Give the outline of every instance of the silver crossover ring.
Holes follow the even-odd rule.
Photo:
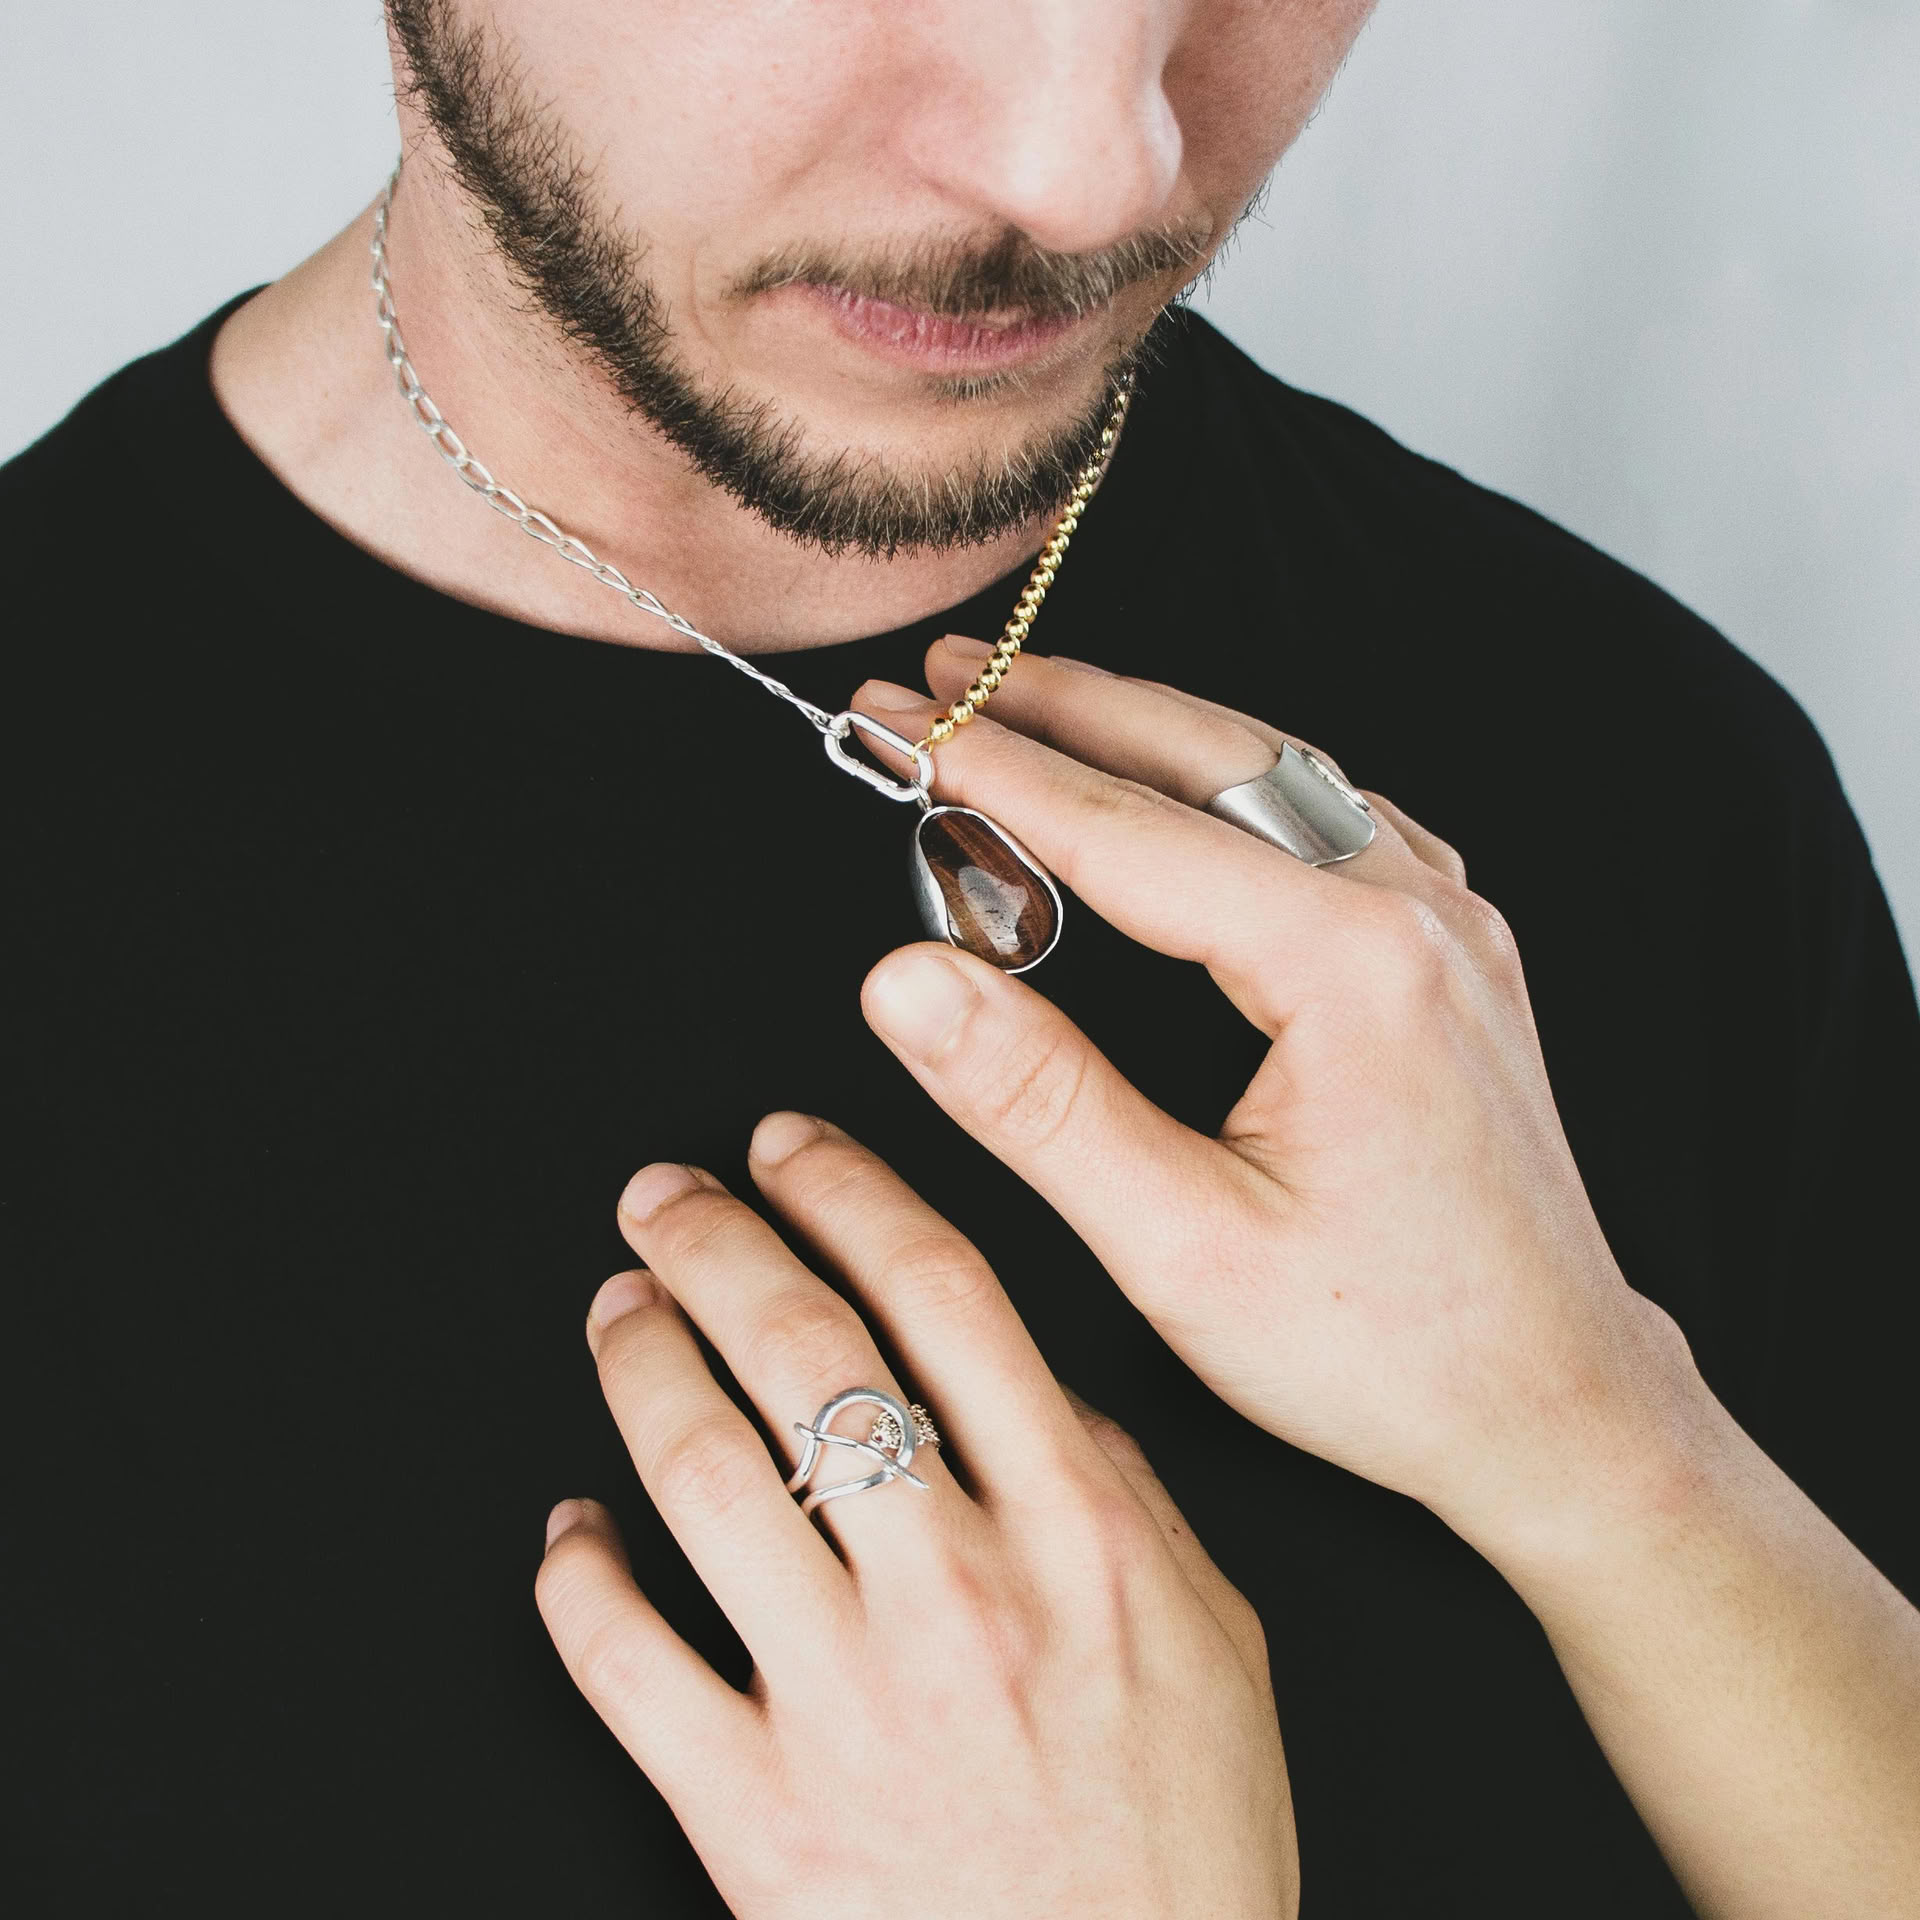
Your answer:
[[[845,1448],[875,1463],[876,1470],[866,1476],[835,1482],[806,1492],[800,1507],[808,1514],[824,1501],[876,1488],[898,1478],[926,1491],[928,1483],[909,1468],[917,1446],[940,1444],[924,1407],[911,1406],[877,1389],[853,1388],[840,1392],[823,1405],[811,1423],[794,1422],[794,1431],[803,1438],[798,1466],[786,1484],[789,1492],[800,1493],[827,1447]],[[866,1404],[881,1410],[865,1440],[831,1431],[832,1420],[847,1406]]]
[[[1345,860],[1367,848],[1377,829],[1369,802],[1333,768],[1310,749],[1287,742],[1273,768],[1251,780],[1220,791],[1206,803],[1206,811],[1228,821],[1317,868]]]

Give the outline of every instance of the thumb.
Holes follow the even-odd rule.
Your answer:
[[[1205,1267],[1201,1236],[1218,1239],[1219,1201],[1230,1208],[1252,1171],[1238,1156],[1173,1119],[1134,1088],[1076,1026],[1040,993],[968,953],[928,944],[906,947],[882,959],[865,981],[861,1003],[869,1023],[939,1106],[1056,1208],[1130,1297],[1173,1340],[1165,1320],[1174,1302],[1151,1295],[1159,1278]]]

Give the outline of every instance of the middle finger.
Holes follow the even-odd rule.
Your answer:
[[[957,1446],[973,1489],[990,1508],[1001,1502],[1048,1505],[1055,1470],[1089,1456],[1085,1430],[1003,1287],[975,1247],[876,1155],[827,1122],[797,1113],[775,1113],[763,1120],[754,1135],[749,1164],[762,1193],[845,1275],[873,1325],[883,1333],[930,1402],[940,1430]]]
[[[854,1309],[798,1261],[768,1224],[702,1170],[662,1163],[636,1174],[620,1200],[620,1225],[625,1239],[713,1345],[760,1412],[779,1452],[781,1476],[792,1472],[801,1450],[794,1423],[811,1421],[828,1399],[848,1388],[874,1388],[910,1404]],[[911,1455],[911,1471],[927,1483],[925,1490],[898,1481],[824,1503],[816,1512],[857,1563],[874,1546],[895,1566],[908,1537],[928,1544],[953,1524],[953,1505],[966,1499],[934,1450],[922,1446]],[[876,1462],[843,1448],[827,1447],[808,1482],[812,1488],[863,1478]],[[863,1440],[878,1409],[859,1405],[841,1411],[832,1430]]]
[[[1200,811],[1219,793],[1268,772],[1284,744],[1310,745],[1262,721],[1168,687],[1114,674],[1088,664],[1023,653],[1017,669],[994,694],[994,718],[1100,771],[1147,786]],[[1359,853],[1336,864],[1338,876],[1424,892],[1432,868],[1399,831],[1400,810],[1375,810],[1375,839]],[[979,665],[965,649],[981,644],[950,635],[930,648],[926,664],[929,684],[937,698],[965,685]],[[1338,762],[1319,745],[1310,749],[1338,769]]]

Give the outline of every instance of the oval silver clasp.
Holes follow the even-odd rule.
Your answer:
[[[831,726],[822,733],[827,755],[842,771],[851,774],[888,799],[902,802],[913,801],[924,807],[929,804],[933,770],[932,752],[862,713],[848,709],[834,716]],[[916,777],[911,781],[901,780],[852,756],[845,744],[851,732],[856,729],[871,739],[912,760]]]

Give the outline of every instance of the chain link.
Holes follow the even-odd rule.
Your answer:
[[[396,164],[376,205],[370,251],[376,317],[400,395],[415,421],[459,480],[523,533],[628,600],[635,607],[722,660],[801,713],[833,746],[846,742],[855,724],[850,713],[831,714],[700,630],[552,520],[496,478],[468,449],[417,378],[401,331],[388,270],[387,240],[390,212],[402,169]],[[1086,507],[1103,478],[1132,396],[1133,375],[1121,383],[1097,453],[1081,470],[1067,508],[1056,523],[992,655],[977,679],[915,745],[916,775],[929,764],[930,753],[986,704],[1020,651]],[[882,786],[894,798],[926,797],[926,780],[918,778],[895,793]],[[869,779],[857,763],[835,754],[836,763]]]

